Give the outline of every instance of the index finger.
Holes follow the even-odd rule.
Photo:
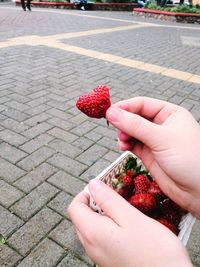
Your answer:
[[[113,107],[117,107],[125,110],[129,112],[137,114],[148,119],[154,119],[164,108],[165,110],[167,106],[168,108],[170,113],[174,111],[176,108],[176,106],[175,105],[165,101],[152,98],[144,97],[137,97],[129,99],[121,101],[120,101],[112,105]]]

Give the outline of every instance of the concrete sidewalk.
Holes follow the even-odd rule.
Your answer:
[[[200,27],[193,25],[175,24],[133,17],[129,12],[85,12],[74,10],[69,11],[37,8],[30,12],[25,12],[11,4],[0,3],[0,215],[0,233],[7,244],[0,244],[0,267],[65,267],[81,267],[92,266],[92,263],[86,255],[75,235],[73,228],[66,214],[66,209],[74,196],[83,189],[89,180],[97,175],[120,155],[117,146],[116,133],[112,126],[108,128],[104,120],[93,120],[80,113],[75,106],[76,98],[99,84],[107,84],[111,89],[112,102],[140,95],[148,96],[169,101],[185,107],[190,110],[198,121],[200,121]],[[194,265],[200,267],[200,224],[198,220],[194,227],[187,247]]]

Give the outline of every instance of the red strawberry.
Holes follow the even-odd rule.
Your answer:
[[[131,177],[127,175],[126,174],[123,178],[123,184],[124,182],[125,186],[130,187],[133,185],[133,181]]]
[[[136,208],[138,209],[145,214],[149,215],[150,214],[156,209],[157,203],[155,197],[147,193],[141,193],[139,194],[134,195],[129,198],[128,202]]]
[[[167,198],[161,202],[161,211],[163,215],[163,217],[174,224],[178,226],[178,225],[180,222],[181,218],[185,213],[186,212],[175,203],[171,200]]]
[[[178,230],[176,226],[171,222],[164,218],[161,218],[156,220],[168,228],[175,234],[179,233],[178,232]]]
[[[127,170],[126,173],[126,175],[130,176],[132,179],[135,174],[134,170]]]
[[[166,198],[165,194],[163,193],[158,185],[154,180],[150,185],[149,190],[148,188],[148,193],[149,193],[155,197],[156,198],[160,200]]]
[[[88,116],[91,117],[96,118],[100,118],[105,117],[106,112],[108,108],[109,108],[111,104],[110,99],[109,89],[107,86],[103,85],[99,85],[86,95],[80,96],[76,103],[77,108]]]
[[[136,176],[134,180],[135,190],[135,194],[143,193],[147,192],[148,188],[149,188],[151,183],[148,178],[144,175],[142,174],[140,174]]]
[[[130,196],[130,191],[128,187],[123,187],[121,188],[117,191],[121,196],[127,200]]]

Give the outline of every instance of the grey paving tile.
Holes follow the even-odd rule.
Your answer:
[[[2,180],[0,180],[0,203],[5,207],[9,207],[11,205],[23,196],[23,193],[16,188],[14,187]]]
[[[0,205],[0,215],[1,213],[0,220],[0,234],[5,238],[6,238],[21,226],[24,222],[20,218],[13,214],[11,212]],[[1,249],[1,244],[0,247]],[[1,255],[1,252],[0,254]],[[0,258],[1,260],[1,257]]]
[[[47,132],[48,134],[53,136],[57,138],[67,142],[70,143],[77,139],[79,137],[75,135],[70,133],[70,132],[65,131],[59,128],[56,127],[52,129]]]
[[[25,221],[26,221],[31,217],[45,205],[50,199],[56,195],[59,191],[58,189],[49,184],[44,182],[42,184],[32,191],[29,194],[22,198],[9,209],[13,212]]]
[[[21,159],[27,156],[27,153],[24,152],[19,149],[16,148],[8,144],[3,142],[3,143],[0,144],[0,156],[12,162],[13,163],[15,163]]]
[[[19,122],[13,119],[9,118],[5,119],[7,120],[4,120],[1,122],[0,123],[3,127],[7,128],[14,131],[18,133],[20,133],[28,129],[30,127],[26,125],[24,125],[23,121],[21,122]]]
[[[41,147],[36,151],[32,153],[32,154],[28,156],[24,159],[17,163],[18,166],[28,171],[32,171],[31,170],[39,165],[54,154],[54,151],[52,149],[45,147]]]
[[[104,147],[100,146],[96,144],[95,144],[89,148],[85,151],[79,156],[76,159],[83,163],[89,165],[87,166],[91,166],[93,164],[100,158],[108,152],[108,150]]]
[[[68,252],[68,254],[61,262],[58,266],[59,267],[69,267],[73,266],[74,267],[84,267],[93,266],[92,262],[91,264],[87,264],[74,256],[72,253]]]
[[[14,132],[7,129],[6,129],[0,132],[0,139],[1,139],[6,142],[7,142],[12,145],[17,146],[21,145],[27,141],[28,139],[25,137],[19,134]]]
[[[86,184],[82,181],[62,171],[59,171],[48,179],[48,183],[49,181],[51,184],[56,186],[62,190],[66,191],[68,193],[75,195],[84,189],[84,188]]]
[[[23,135],[27,137],[28,138],[34,138],[39,135],[43,133],[44,133],[52,128],[53,128],[53,126],[45,122],[43,122],[41,123],[36,125],[23,132]]]
[[[46,163],[43,163],[33,170],[18,180],[13,184],[22,190],[23,191],[27,193],[29,192],[36,187],[41,183],[51,176],[51,175],[55,173],[57,169],[54,167]]]
[[[63,249],[58,245],[54,242],[48,239],[45,239],[41,242],[40,242],[38,246],[33,250],[31,252],[18,266],[19,267],[25,267],[29,266],[34,267],[52,267],[56,265],[62,258],[65,253],[64,249]]]
[[[68,207],[71,202],[72,202],[73,198],[72,196],[64,192],[60,192],[57,196],[48,203],[47,206],[54,210],[60,214],[65,217],[68,217],[67,210]]]
[[[53,137],[45,133],[44,133],[42,134],[41,134],[27,142],[21,146],[19,148],[30,154],[32,153],[41,147],[46,145],[55,138],[53,138]]]
[[[79,258],[81,258],[88,262],[90,262],[90,261],[83,248],[75,232],[74,228],[67,220],[63,220],[49,235],[50,237],[68,250],[79,256]],[[82,264],[84,264],[83,261]]]
[[[61,216],[49,209],[48,208],[44,208],[27,222],[8,239],[9,244],[23,255],[25,256],[47,233],[61,220]]]
[[[58,139],[55,139],[49,143],[48,146],[49,148],[50,146],[50,148],[55,150],[55,152],[59,152],[71,158],[75,158],[76,156],[80,155],[83,150],[72,145],[68,143]]]
[[[62,169],[67,172],[73,175],[74,176],[79,176],[83,171],[87,169],[87,167],[86,165],[74,160],[59,153],[49,159],[48,162],[49,163],[58,168]],[[76,168],[73,167],[76,166]]]
[[[22,258],[18,253],[6,245],[1,244],[0,247],[0,266],[3,267],[11,267],[15,266],[18,261]]]

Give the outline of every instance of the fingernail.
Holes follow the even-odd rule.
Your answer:
[[[112,107],[108,109],[106,114],[106,118],[111,122],[115,122],[119,121],[120,117],[121,117],[122,113],[120,109],[114,108],[112,108]]]
[[[96,192],[100,189],[102,188],[102,182],[101,181],[97,179],[94,179],[90,181],[89,185],[89,189],[93,192],[95,193]]]

